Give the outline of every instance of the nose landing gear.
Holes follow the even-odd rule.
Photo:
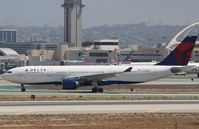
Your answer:
[[[21,92],[25,92],[26,90],[23,83],[22,85],[21,83]]]

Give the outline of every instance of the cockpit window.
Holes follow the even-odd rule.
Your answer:
[[[6,73],[13,73],[11,71],[7,71]]]

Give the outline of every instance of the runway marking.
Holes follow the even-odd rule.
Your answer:
[[[34,114],[34,113],[39,111],[38,107],[31,107],[27,106],[29,107],[22,107],[20,108],[24,110],[25,111],[20,111],[14,114],[18,115],[21,115]]]
[[[27,112],[19,112],[14,114],[17,115],[25,115],[30,114],[34,114],[34,111],[27,111],[29,112],[25,111]]]
[[[156,113],[162,111],[159,109],[153,109],[155,110],[150,110],[146,112],[148,113]]]

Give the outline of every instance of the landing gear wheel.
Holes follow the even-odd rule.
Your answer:
[[[98,91],[99,93],[103,93],[103,88],[99,88]]]
[[[21,84],[21,92],[25,92],[26,90],[23,84]]]
[[[25,92],[27,90],[25,88],[21,88],[21,92]]]
[[[103,91],[103,88],[95,87],[92,89],[92,93],[99,93],[97,92],[102,93],[103,93],[104,89]]]
[[[92,89],[92,93],[97,93],[98,91],[98,89],[99,88],[95,87]]]

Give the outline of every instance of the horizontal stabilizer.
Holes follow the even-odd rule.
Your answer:
[[[186,72],[191,70],[196,66],[185,66],[183,67],[173,67],[169,70],[173,73],[176,74],[182,72]]]

